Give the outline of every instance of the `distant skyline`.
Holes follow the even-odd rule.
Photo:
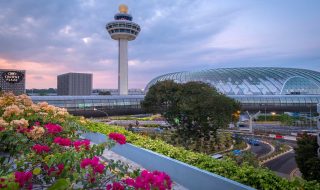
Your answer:
[[[141,26],[141,31],[136,40],[129,43],[129,88],[144,88],[149,81],[155,77],[171,72],[199,70],[213,68],[236,67],[287,67],[302,68],[320,71],[320,0],[228,0],[180,0],[170,1],[148,0],[131,1],[127,0],[58,0],[50,1],[28,0],[0,0],[0,69],[25,69],[27,77],[26,82],[26,88],[56,88],[57,75],[70,72],[93,73],[93,88],[117,88],[117,42],[111,39],[105,28],[106,23],[112,20],[120,4],[127,4],[135,22]]]

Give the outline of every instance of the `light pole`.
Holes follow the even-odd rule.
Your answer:
[[[93,110],[95,111],[99,111],[105,114],[106,114],[107,118],[110,117],[107,115],[109,114],[105,112],[94,107]]]
[[[319,145],[318,152],[318,156],[320,159],[320,115],[319,117],[320,111],[320,104],[318,104],[317,107],[318,116],[317,119],[317,126],[318,130],[317,137],[318,147]]]

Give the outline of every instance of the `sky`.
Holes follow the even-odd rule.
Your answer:
[[[120,4],[127,4],[134,21],[141,26],[141,31],[136,40],[129,42],[129,88],[144,88],[151,79],[163,74],[180,71],[190,71],[217,68],[236,67],[287,67],[302,68],[320,71],[320,0],[184,0],[26,0],[0,0],[0,69],[26,69],[26,88],[57,88],[57,75],[69,72],[84,72],[93,74],[93,88],[117,88],[118,59],[118,46],[117,41],[111,39],[105,28],[106,24],[112,20]]]

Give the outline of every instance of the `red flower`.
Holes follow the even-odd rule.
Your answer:
[[[30,182],[32,178],[32,173],[30,172],[21,172],[17,171],[16,173],[15,171],[15,182],[19,183],[19,186],[22,187],[28,182]]]
[[[64,169],[64,165],[65,164],[61,163],[55,166],[50,167],[50,168],[46,165],[45,164],[44,169],[48,171],[48,174],[49,176],[53,173],[57,175],[60,175]]]
[[[112,184],[108,184],[106,188],[106,190],[124,190],[124,186],[120,183],[119,182],[115,182]]]
[[[62,131],[62,127],[60,125],[56,124],[49,123],[45,125],[45,127],[48,131],[49,134],[56,134],[61,132]]]
[[[36,151],[37,154],[40,154],[44,152],[49,152],[50,151],[50,147],[45,145],[43,145],[37,144],[32,147],[32,148],[35,152]]]
[[[123,134],[117,133],[111,133],[108,135],[110,139],[112,139],[118,143],[121,144],[121,145],[126,143],[126,138]]]
[[[134,179],[130,178],[123,180],[124,183],[131,187],[133,187],[136,189],[155,189],[164,190],[171,189],[172,183],[171,179],[170,178],[166,173],[157,171],[151,172],[145,170],[141,172],[140,176]]]
[[[53,142],[60,145],[61,146],[71,146],[72,143],[70,139],[68,138],[56,137]]]
[[[79,151],[82,146],[83,148],[84,146],[85,150],[89,150],[90,145],[90,141],[86,139],[82,140],[79,140],[74,142],[73,145],[74,145],[76,150]]]
[[[98,173],[102,174],[104,169],[105,169],[105,166],[104,165],[99,163],[99,158],[95,156],[95,157],[91,159],[87,158],[83,159],[80,164],[81,169],[82,168],[86,168],[87,166],[91,166],[93,169],[94,173]]]
[[[3,127],[0,127],[0,132],[5,130],[7,128]]]

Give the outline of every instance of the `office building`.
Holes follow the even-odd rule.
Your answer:
[[[92,74],[86,73],[65,73],[67,74],[58,75],[57,80],[57,95],[79,96],[90,95],[91,95],[92,91]]]

